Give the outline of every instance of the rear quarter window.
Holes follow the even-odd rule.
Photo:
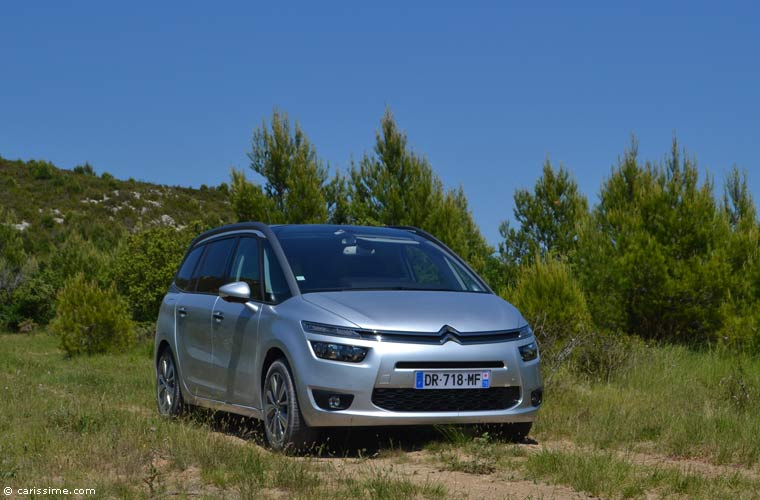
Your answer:
[[[175,278],[174,285],[183,290],[187,289],[193,277],[193,273],[205,247],[197,247],[189,253],[183,262]]]

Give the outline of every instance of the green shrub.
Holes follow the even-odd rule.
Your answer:
[[[591,317],[582,291],[573,276],[567,263],[550,256],[545,258],[539,257],[519,268],[515,286],[507,289],[502,294],[509,301],[518,308],[531,325],[541,348],[543,371],[548,385],[556,372],[570,360],[574,350],[579,346],[586,344],[591,333]]]
[[[516,285],[507,289],[502,295],[518,308],[535,329],[540,329],[545,336],[558,339],[576,336],[588,330],[591,323],[591,319],[583,292],[574,277],[568,264],[564,261],[549,257],[550,258],[537,258],[519,269]]]
[[[44,266],[48,275],[47,281],[56,289],[60,288],[66,280],[79,273],[84,273],[101,284],[105,283],[106,270],[112,259],[112,255],[106,252],[100,251],[90,239],[85,239],[77,232],[72,232],[66,238],[54,251]]]
[[[35,271],[37,266],[36,260],[28,255],[24,249],[24,242],[20,232],[13,227],[15,215],[0,208],[0,328],[15,328],[20,320],[14,307],[13,297],[17,289],[22,285],[29,275]]]
[[[574,268],[586,294],[590,310],[597,325],[611,331],[624,331],[644,339],[677,342],[692,345],[705,345],[716,341],[726,319],[726,303],[733,299],[741,299],[747,289],[739,278],[757,253],[757,244],[751,240],[737,241],[736,248],[732,248],[732,229],[727,216],[717,208],[712,179],[700,180],[696,161],[689,157],[682,157],[674,140],[671,154],[661,164],[643,163],[637,158],[637,147],[635,141],[602,185],[600,199],[589,220],[580,230],[577,252],[574,256]]]
[[[110,251],[114,249],[125,236],[127,232],[125,227],[121,224],[116,224],[106,218],[102,213],[93,210],[90,212],[76,212],[67,214],[65,228],[70,234],[77,233],[83,239],[100,251]],[[101,206],[100,210],[104,210]]]
[[[50,325],[50,330],[59,337],[61,347],[68,355],[91,354],[119,350],[134,343],[134,325],[129,315],[127,303],[118,293],[113,286],[106,289],[101,288],[95,283],[87,280],[83,274],[79,273],[67,281],[58,294],[56,304],[56,315]]]
[[[128,301],[136,321],[155,321],[161,301],[178,267],[193,233],[189,231],[178,231],[171,227],[162,226],[152,228],[130,235],[118,250],[112,269],[112,278],[118,289]]]
[[[619,375],[636,363],[640,353],[644,352],[644,343],[636,337],[629,336],[619,332],[612,333],[603,331],[598,331],[586,336],[573,352],[571,359],[571,368],[577,373],[591,380],[609,382],[615,376]]]
[[[40,161],[32,160],[28,163],[29,165],[30,171],[34,179],[39,180],[47,180],[53,178],[54,174],[56,170],[54,166],[50,163],[45,161]]]
[[[74,167],[73,172],[83,175],[92,176],[96,176],[94,169],[89,163],[90,162],[86,162],[82,165],[78,165]]]
[[[48,274],[39,272],[25,278],[13,292],[7,305],[6,327],[21,330],[21,324],[31,321],[37,324],[47,324],[51,319],[54,313],[54,306],[56,290],[48,280]]]

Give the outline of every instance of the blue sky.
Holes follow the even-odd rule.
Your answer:
[[[0,154],[6,158],[47,159],[66,169],[88,160],[99,171],[161,183],[197,186],[227,181],[230,166],[246,167],[251,133],[277,107],[299,121],[330,167],[343,169],[371,148],[384,107],[389,106],[417,152],[425,154],[447,186],[463,185],[480,228],[492,244],[498,242],[498,222],[512,217],[514,189],[532,186],[546,157],[569,168],[593,204],[600,184],[635,133],[643,157],[658,160],[666,154],[674,133],[718,183],[734,163],[747,170],[755,199],[760,199],[760,10],[752,4],[638,2],[615,8],[612,2],[567,2],[541,8],[526,8],[512,2],[383,2],[382,7],[365,7],[356,2],[175,2],[81,2],[5,2],[0,17]]]

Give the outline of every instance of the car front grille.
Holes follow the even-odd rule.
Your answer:
[[[493,387],[486,389],[432,389],[426,390],[410,388],[374,388],[372,395],[372,401],[374,405],[386,410],[400,412],[454,412],[504,410],[514,406],[520,401],[520,388],[516,386],[508,387]]]
[[[470,332],[462,333],[451,330],[444,330],[437,332],[405,332],[373,331],[357,329],[356,332],[362,339],[386,342],[415,343],[438,345],[442,345],[449,341],[453,341],[460,344],[464,345],[492,343],[512,341],[520,338],[521,333],[520,329],[500,331],[480,332]]]

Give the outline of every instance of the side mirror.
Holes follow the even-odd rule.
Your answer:
[[[226,284],[220,287],[218,293],[221,298],[226,301],[236,303],[245,303],[249,301],[251,297],[251,291],[248,283],[241,281]]]

